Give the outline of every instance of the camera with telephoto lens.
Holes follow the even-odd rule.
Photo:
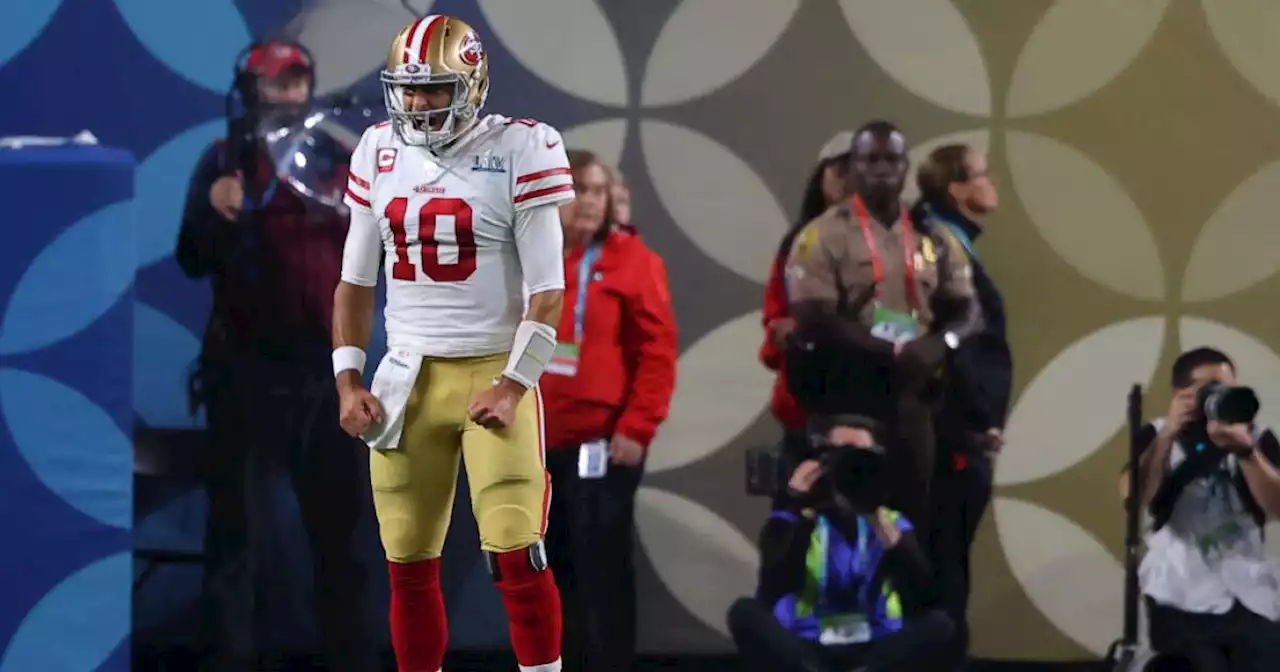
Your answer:
[[[1229,424],[1252,424],[1260,409],[1260,402],[1254,390],[1244,386],[1229,386],[1216,382],[1211,382],[1202,386],[1197,392],[1196,407],[1204,419]]]
[[[800,500],[803,505],[821,508],[834,504],[839,498],[845,500],[856,513],[870,513],[884,505],[887,495],[884,478],[884,451],[880,446],[865,447],[823,444],[815,446],[805,454],[786,452],[780,455],[767,450],[748,450],[746,456],[746,490],[749,495],[775,497],[788,493]],[[820,476],[807,493],[789,493],[788,483],[798,464],[809,459],[816,459],[820,466]]]

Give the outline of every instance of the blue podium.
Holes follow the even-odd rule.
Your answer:
[[[55,147],[0,148],[0,200],[4,212],[0,238],[0,545],[0,672],[81,672],[129,669],[130,595],[131,590],[133,299],[136,251],[132,210],[135,162],[128,152],[91,146],[64,145]]]

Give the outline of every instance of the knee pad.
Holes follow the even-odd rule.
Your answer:
[[[524,479],[514,479],[492,483],[473,493],[475,515],[480,534],[481,544],[485,550],[499,552],[524,548],[541,539],[544,533],[545,509],[545,493],[543,483]]]
[[[477,524],[483,540],[499,549],[508,548],[520,548],[531,542],[531,538],[541,537],[540,519],[536,519],[526,508],[517,504],[489,504],[479,514]]]
[[[524,548],[511,551],[499,552],[484,551],[486,566],[493,580],[499,582],[505,579],[518,579],[535,575],[544,571],[549,567],[544,543],[540,540]]]

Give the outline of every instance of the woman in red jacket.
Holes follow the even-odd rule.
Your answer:
[[[618,168],[613,168],[610,172],[610,176],[613,182],[610,193],[611,203],[611,214],[614,227],[624,232],[636,235],[638,231],[632,222],[631,211],[631,191],[624,175]]]
[[[637,237],[615,230],[611,221],[610,174],[592,153],[578,150],[568,152],[577,200],[560,208],[566,243],[564,304],[555,354],[539,384],[544,398],[547,463],[553,487],[546,544],[563,602],[565,635],[562,655],[565,671],[583,669],[598,672],[630,669],[635,647],[636,609],[632,551],[635,494],[641,479],[647,447],[667,413],[674,390],[678,345],[665,268],[660,258]]]
[[[796,324],[789,314],[784,273],[786,261],[795,237],[806,224],[844,197],[845,182],[853,136],[852,131],[841,131],[828,141],[819,153],[818,162],[805,188],[799,216],[784,236],[771,266],[770,275],[766,286],[763,311],[764,339],[759,355],[762,363],[771,370],[777,372],[771,400],[771,410],[784,429],[784,449],[801,452],[807,447],[804,413],[788,391],[784,359],[784,342]]]

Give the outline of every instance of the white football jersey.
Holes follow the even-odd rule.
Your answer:
[[[467,358],[509,351],[525,306],[522,276],[514,235],[516,212],[539,206],[557,205],[574,199],[573,182],[562,138],[556,129],[533,120],[488,115],[439,157],[418,146],[405,145],[387,122],[368,127],[352,155],[346,204],[376,216],[383,244],[387,299],[385,314],[388,345],[426,356]]]

